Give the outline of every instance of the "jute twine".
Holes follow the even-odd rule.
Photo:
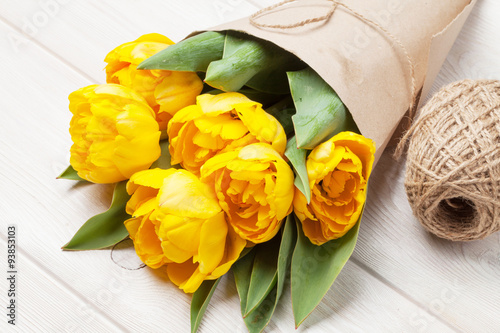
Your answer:
[[[405,186],[408,199],[415,215],[427,230],[440,237],[455,241],[465,241],[481,239],[500,230],[500,81],[488,80],[479,81],[465,80],[448,85],[437,93],[421,110],[420,116],[408,133],[411,137],[407,157],[407,166],[405,178]]]

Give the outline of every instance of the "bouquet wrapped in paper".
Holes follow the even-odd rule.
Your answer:
[[[466,0],[429,3],[395,0],[335,2],[337,1],[287,1],[259,12],[248,18],[226,24],[206,32],[196,32],[178,44],[159,34],[150,34],[112,50],[105,58],[107,84],[84,87],[70,95],[70,109],[73,114],[70,126],[72,141],[70,166],[60,178],[117,184],[110,209],[86,222],[64,249],[81,250],[109,247],[127,237],[132,238],[138,257],[152,269],[165,269],[171,281],[193,297],[191,309],[192,330],[196,331],[209,300],[221,277],[232,269],[241,303],[241,311],[249,331],[259,332],[269,323],[284,287],[287,275],[291,278],[292,304],[296,325],[300,325],[322,299],[353,252],[365,203],[368,180],[372,169],[406,111],[414,112],[419,94],[425,96],[446,55],[475,2]]]

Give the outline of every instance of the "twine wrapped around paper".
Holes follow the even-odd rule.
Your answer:
[[[421,110],[420,116],[409,131],[411,137],[407,157],[407,166],[405,178],[405,187],[409,201],[415,215],[427,230],[440,237],[455,241],[466,241],[480,239],[500,230],[500,81],[488,80],[479,81],[465,80],[448,85],[438,92]]]
[[[272,28],[285,30],[304,26],[315,22],[328,21],[333,15],[339,6],[344,8],[348,12],[363,22],[380,30],[392,41],[398,46],[405,55],[408,65],[411,82],[410,86],[411,92],[409,104],[409,120],[407,129],[410,126],[416,112],[417,100],[417,92],[415,72],[415,65],[407,49],[400,39],[394,35],[378,23],[369,19],[342,2],[335,0],[327,0],[331,3],[331,7],[325,15],[310,18],[290,24],[266,24],[258,22],[257,19],[261,16],[279,7],[285,6],[290,3],[296,2],[299,0],[285,0],[281,2],[262,9],[250,16],[249,20],[251,24],[258,28]]]

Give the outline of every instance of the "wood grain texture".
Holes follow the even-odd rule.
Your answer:
[[[189,297],[170,283],[162,270],[126,270],[112,261],[108,250],[84,252],[64,252],[60,250],[86,219],[106,209],[111,197],[111,186],[83,185],[55,178],[67,165],[70,142],[68,127],[70,116],[67,97],[69,93],[85,85],[104,82],[103,57],[115,46],[149,32],[161,32],[178,41],[193,30],[206,28],[247,15],[275,1],[253,0],[196,0],[169,2],[159,0],[139,1],[127,0],[117,3],[98,1],[15,1],[0,0],[0,65],[2,69],[0,109],[3,117],[0,123],[0,186],[2,190],[0,205],[3,217],[0,221],[0,266],[5,262],[5,233],[8,222],[19,225],[20,266],[20,332],[33,331],[106,332],[121,331],[144,332],[189,332]],[[403,189],[404,162],[394,162],[386,152],[375,170],[370,186],[369,198],[355,254],[319,307],[298,330],[302,332],[497,332],[500,328],[500,235],[496,234],[483,241],[468,243],[450,243],[428,235],[413,217]],[[482,0],[477,5],[449,55],[434,85],[433,90],[449,82],[464,78],[500,78],[500,26],[496,16],[500,11],[500,3],[490,0]],[[201,325],[201,332],[245,332],[235,289],[228,276],[219,285]],[[268,332],[290,332],[294,330],[290,304],[290,295],[287,287]],[[132,249],[125,247],[114,252],[115,261],[131,269],[139,266]],[[4,285],[0,283],[0,303],[5,301]],[[3,318],[0,322],[0,331],[5,331]]]
[[[78,293],[70,284],[64,283],[50,272],[50,270],[33,260],[32,255],[21,248],[18,252],[18,262],[19,270],[17,282],[18,294],[17,298],[18,314],[15,328],[7,324],[3,317],[0,323],[0,331],[5,332],[41,332],[49,329],[55,332],[80,332],[84,327],[86,331],[117,332],[121,331],[125,328],[112,317],[101,311]],[[6,243],[2,233],[0,240],[1,249],[6,249]],[[6,294],[2,284],[2,305],[6,304]],[[24,227],[17,228],[20,233],[24,232]]]
[[[383,281],[387,285],[399,291],[420,305],[425,311],[445,320],[459,331],[476,332],[480,326],[484,332],[495,332],[500,326],[499,318],[500,286],[498,280],[500,273],[500,235],[497,233],[484,240],[470,243],[452,242],[440,239],[427,233],[413,216],[405,195],[403,185],[403,163],[396,163],[389,154],[385,152],[371,179],[368,203],[360,233],[360,239],[354,255],[354,260]],[[426,324],[418,323],[415,328],[423,329]]]
[[[154,32],[162,32],[174,41],[178,41],[194,30],[200,30],[248,15],[259,8],[243,0],[225,0],[205,1],[193,0],[171,1],[167,4],[161,0],[136,1],[132,0],[124,0],[117,6],[114,2],[93,0],[82,2],[63,0],[47,0],[43,1],[29,0],[18,3],[2,0],[0,4],[3,19],[25,36],[33,39],[65,62],[69,63],[97,83],[104,83],[105,79],[103,72],[105,55],[116,46],[135,39],[144,34]],[[53,15],[42,15],[47,12],[41,4],[47,1],[54,4]],[[25,43],[20,41],[17,46],[18,52],[23,52]],[[46,21],[39,18],[47,17]]]

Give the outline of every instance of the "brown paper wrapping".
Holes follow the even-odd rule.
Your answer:
[[[350,111],[362,134],[375,141],[377,148],[375,161],[378,160],[396,128],[408,109],[411,101],[411,78],[408,60],[402,48],[389,36],[380,29],[355,16],[340,5],[328,20],[313,23],[290,29],[265,28],[253,26],[248,17],[210,29],[216,31],[237,30],[271,42],[299,57],[312,68],[333,88]],[[378,24],[400,41],[406,49],[415,67],[416,90],[422,92],[421,96],[425,97],[428,92],[459,32],[477,0],[441,0],[435,1],[413,0],[344,0],[344,3],[357,13]],[[305,0],[293,2],[271,10],[256,19],[258,23],[288,25],[307,19],[325,15],[333,5],[332,1],[318,0]]]

